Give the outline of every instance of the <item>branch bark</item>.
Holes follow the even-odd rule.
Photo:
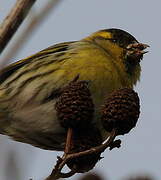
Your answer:
[[[0,26],[0,53],[2,53],[2,52],[12,37],[23,21],[27,15],[32,6],[36,1],[37,0],[17,0],[16,4],[14,6],[11,10],[10,12],[3,22]]]
[[[28,25],[25,28],[19,35],[15,41],[13,43],[11,47],[12,48],[9,48],[8,52],[5,57],[1,59],[1,65],[2,67],[6,65],[10,59],[16,55],[19,50],[23,48],[25,43],[29,40],[31,36],[36,29],[41,26],[41,25],[48,16],[53,10],[53,9],[57,7],[57,5],[63,0],[49,0],[45,3],[47,4],[41,9],[39,13],[34,13],[34,15],[31,14],[31,17],[28,19],[30,20]]]
[[[80,152],[69,154],[71,153],[67,154],[64,151],[64,154],[62,158],[61,157],[57,157],[58,159],[55,167],[49,177],[48,177],[44,180],[57,180],[57,179],[70,177],[77,173],[78,172],[74,170],[76,169],[71,169],[71,171],[67,173],[62,173],[61,171],[67,162],[68,161],[75,158],[92,154],[101,153],[105,151],[105,149],[111,146],[111,143],[113,143],[117,133],[115,129],[113,129],[110,136],[106,141],[105,143],[95,147],[91,148],[91,149]]]

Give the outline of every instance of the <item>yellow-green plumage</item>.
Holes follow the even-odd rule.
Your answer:
[[[119,46],[118,43],[110,42],[113,37],[113,33],[107,30],[97,32],[86,38],[80,41],[63,43],[53,46],[25,59],[10,65],[2,70],[0,74],[0,133],[11,136],[15,140],[31,144],[41,148],[53,150],[62,150],[65,142],[65,130],[59,125],[54,107],[57,97],[54,93],[70,82],[79,74],[79,80],[85,80],[89,81],[89,86],[96,109],[95,120],[96,124],[100,129],[104,139],[109,134],[103,129],[99,120],[99,110],[104,101],[105,97],[111,92],[122,87],[133,87],[139,79],[140,75],[140,65],[137,63],[130,74],[127,70],[125,59],[125,48]]]

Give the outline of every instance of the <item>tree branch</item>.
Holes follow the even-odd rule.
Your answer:
[[[21,32],[17,38],[13,43],[6,56],[3,58],[1,60],[2,67],[5,66],[10,59],[17,54],[18,51],[23,48],[24,44],[28,41],[31,35],[44,21],[51,11],[53,11],[53,8],[56,8],[57,6],[61,1],[62,0],[49,0],[39,13],[35,14],[30,18],[30,21],[26,28]]]
[[[17,0],[16,4],[14,6],[11,10],[10,12],[3,22],[0,26],[0,53],[2,53],[2,52],[14,34],[27,15],[32,6],[36,1],[37,0]]]
[[[65,152],[62,158],[61,157],[57,157],[58,159],[55,167],[49,177],[48,177],[44,180],[56,180],[61,178],[65,178],[73,176],[73,175],[78,172],[74,169],[71,169],[71,171],[67,173],[62,173],[61,171],[67,162],[68,161],[75,158],[92,154],[101,153],[107,148],[111,146],[111,144],[114,140],[116,136],[116,132],[117,133],[115,129],[112,130],[114,131],[112,131],[110,136],[106,141],[105,143],[95,147],[91,148],[91,149],[80,152],[69,154],[71,153],[67,154]]]

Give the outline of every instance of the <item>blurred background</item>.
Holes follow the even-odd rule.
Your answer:
[[[21,26],[3,53],[0,58],[1,63],[7,57],[9,63],[26,57],[56,43],[68,41],[78,40],[98,30],[108,28],[120,28],[127,31],[137,38],[140,42],[150,44],[150,52],[144,56],[142,63],[142,76],[140,81],[137,85],[135,89],[139,94],[141,101],[141,113],[137,127],[128,134],[120,137],[122,140],[122,148],[110,151],[106,150],[103,154],[104,158],[96,166],[94,171],[102,175],[105,179],[114,180],[125,179],[128,175],[143,174],[150,174],[157,180],[161,175],[160,166],[161,168],[161,162],[160,158],[161,148],[160,138],[161,134],[161,98],[160,94],[161,90],[160,78],[161,72],[160,68],[161,66],[161,53],[160,49],[161,39],[161,12],[160,10],[161,4],[160,0],[149,1],[145,0],[137,0],[133,1],[125,0],[120,1],[94,0],[56,0],[54,7],[46,18],[25,40],[25,44],[20,42],[20,48],[18,52],[13,55],[11,53],[12,58],[9,57],[10,51],[15,45],[14,44],[26,28],[31,23],[32,19],[38,15],[43,7],[47,5],[47,0],[37,0],[30,13]],[[61,154],[61,153],[42,150],[28,145],[12,141],[7,137],[0,135],[0,180],[28,180],[32,178],[34,180],[42,180],[49,175],[56,161],[56,156]],[[1,0],[0,5],[0,24],[17,0]],[[73,180],[79,179],[80,175],[69,178]]]

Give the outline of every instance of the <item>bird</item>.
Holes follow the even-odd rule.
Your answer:
[[[141,67],[140,63],[145,53],[148,53],[145,50],[149,45],[141,43],[129,33],[120,29],[113,28],[109,29],[103,29],[93,33],[81,40],[61,43],[52,46],[26,58],[11,64],[5,67],[0,70],[0,134],[10,136],[13,140],[26,143],[45,150],[62,151],[64,150],[66,135],[66,131],[60,124],[56,114],[55,106],[56,102],[60,95],[60,90],[73,80],[77,76],[79,75],[79,80],[90,81],[89,89],[95,106],[95,113],[93,123],[99,130],[104,141],[109,136],[109,132],[104,129],[99,118],[100,116],[100,108],[104,101],[106,96],[112,92],[120,88],[134,88],[137,83],[140,79],[141,71]]]

